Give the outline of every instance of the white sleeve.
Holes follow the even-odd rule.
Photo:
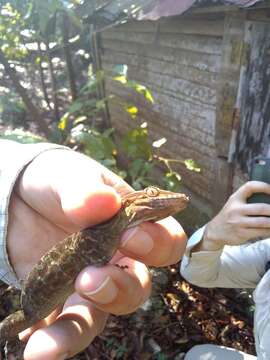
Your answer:
[[[265,266],[270,258],[270,239],[258,241],[254,243],[237,246],[225,246],[221,251],[209,251],[191,252],[192,248],[200,242],[203,236],[204,228],[201,228],[189,239],[184,257],[181,264],[181,274],[186,280],[198,286],[205,287],[247,288],[255,288],[259,281],[265,273]]]
[[[22,144],[9,140],[0,139],[0,280],[18,287],[20,286],[15,273],[10,263],[7,251],[6,241],[8,228],[8,214],[10,198],[15,184],[18,178],[27,165],[37,157],[41,153],[55,149],[65,149],[69,150],[71,149],[55,144],[44,143],[30,144]]]

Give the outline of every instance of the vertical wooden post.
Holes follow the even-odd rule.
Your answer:
[[[100,52],[100,33],[97,32],[95,24],[90,25],[90,46],[92,55],[93,63],[93,71],[96,73],[102,70],[102,66]],[[105,101],[105,107],[102,112],[102,118],[103,122],[102,126],[105,128],[109,128],[112,126],[110,120],[109,109],[107,101]],[[97,90],[97,97],[100,99],[104,99],[106,96],[105,84],[105,80],[102,80],[99,85],[98,83]]]
[[[216,212],[222,207],[229,195],[231,187],[232,177],[232,166],[228,161],[228,157],[235,116],[238,112],[236,107],[241,65],[244,45],[245,23],[246,11],[237,11],[234,13],[227,13],[225,18],[223,44],[221,65],[218,92],[218,98],[216,122],[216,133],[215,137],[216,149],[216,180],[213,191],[213,207]]]

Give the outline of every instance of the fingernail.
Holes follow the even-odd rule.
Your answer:
[[[110,276],[108,276],[101,284],[96,290],[88,292],[85,291],[84,294],[90,298],[92,300],[101,304],[108,304],[112,302],[116,297],[118,293],[118,289],[114,282]]]
[[[147,254],[152,250],[154,246],[154,242],[153,240],[148,233],[144,232],[141,228],[137,227],[129,229],[125,232],[122,238],[122,247],[127,250],[132,252],[135,254],[139,255],[143,255]]]

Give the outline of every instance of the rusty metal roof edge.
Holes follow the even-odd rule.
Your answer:
[[[190,13],[197,14],[204,14],[218,12],[222,12],[243,11],[249,11],[267,8],[270,8],[270,0],[266,0],[262,3],[258,3],[253,5],[249,7],[241,7],[234,5],[224,5],[220,4],[209,6],[199,6],[188,9],[185,13],[188,14],[186,13],[192,14]],[[177,16],[180,16],[184,14],[181,14]]]
[[[245,11],[249,11],[261,9],[270,8],[270,0],[256,0],[259,2],[254,4],[246,6],[240,5],[241,4],[236,5],[232,4],[224,4],[219,3],[210,5],[206,5],[198,3],[196,3],[181,13],[176,13],[168,16],[160,14],[160,16],[156,18],[149,18],[147,12],[140,20],[146,20],[154,21],[163,18],[169,17],[173,17],[187,15],[205,14],[209,13],[209,14],[217,12],[221,13],[228,12]]]

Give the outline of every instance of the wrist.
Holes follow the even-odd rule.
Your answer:
[[[204,234],[201,241],[194,247],[192,251],[194,252],[205,251],[218,251],[223,249],[224,245],[221,241],[217,239],[216,235],[216,231],[212,228],[210,223],[206,225],[205,229]]]

